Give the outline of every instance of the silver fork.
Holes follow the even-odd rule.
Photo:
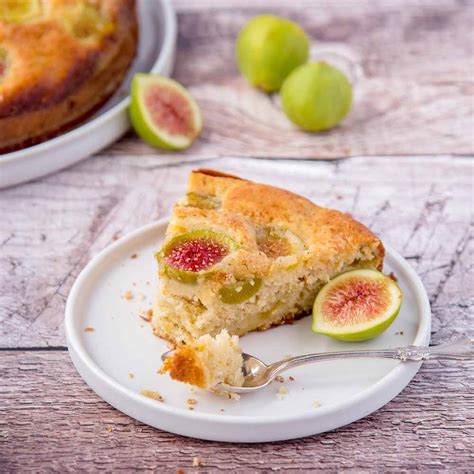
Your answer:
[[[286,359],[267,365],[256,357],[243,353],[243,364],[242,369],[245,380],[243,386],[239,387],[221,383],[218,387],[225,390],[237,393],[249,393],[263,388],[271,383],[275,377],[283,372],[296,367],[317,362],[341,359],[364,358],[385,358],[399,360],[403,362],[413,361],[417,362],[437,359],[454,360],[474,360],[474,337],[468,337],[439,345],[427,347],[419,346],[409,346],[396,348],[376,350],[345,351],[308,354]]]

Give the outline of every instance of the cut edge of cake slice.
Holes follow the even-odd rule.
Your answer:
[[[164,245],[158,255],[160,281],[152,323],[156,334],[176,344],[190,342],[206,334],[217,335],[223,329],[234,335],[242,335],[254,330],[265,330],[273,326],[290,322],[310,312],[317,293],[323,285],[340,273],[357,268],[383,268],[384,248],[380,240],[365,227],[347,214],[318,206],[303,197],[278,188],[241,179],[212,170],[198,170],[191,173],[186,196],[175,205],[166,234]]]
[[[172,379],[208,390],[220,391],[217,385],[224,383],[233,386],[242,386],[244,379],[242,371],[243,359],[238,337],[229,335],[226,330],[222,330],[217,336],[205,335],[188,344],[180,344],[170,356],[166,359],[160,372],[169,374]]]

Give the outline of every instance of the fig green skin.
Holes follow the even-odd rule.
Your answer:
[[[270,92],[279,90],[283,82],[291,71],[308,60],[309,50],[309,40],[304,30],[292,21],[273,15],[259,15],[248,21],[239,34],[236,46],[236,57],[238,66],[241,72],[251,84],[266,92]]]
[[[168,277],[185,284],[196,284],[199,277],[203,277],[210,276],[213,272],[212,268],[204,270],[200,272],[195,272],[177,269],[167,264],[165,258],[171,251],[177,245],[184,242],[195,239],[211,240],[216,241],[226,246],[231,251],[236,251],[239,247],[237,242],[223,234],[207,230],[196,230],[178,236],[170,240],[160,251],[155,254],[155,257],[162,268],[162,270]]]
[[[189,206],[197,207],[203,209],[216,209],[220,207],[220,201],[218,198],[211,196],[206,196],[195,193],[190,192],[186,194],[187,202]]]
[[[3,21],[7,23],[19,23],[28,21],[33,19],[41,14],[42,10],[41,4],[39,0],[31,0],[24,3],[21,2],[13,3],[9,5],[1,5],[0,1],[0,21]]]
[[[9,60],[7,50],[3,49],[5,48],[0,47],[0,83],[2,80],[7,74],[9,66]]]
[[[95,41],[104,35],[113,31],[113,23],[100,13],[100,7],[87,3],[74,3],[65,8],[61,14],[64,26],[71,34],[81,41],[87,42],[90,41]]]
[[[340,70],[324,62],[302,65],[292,72],[283,84],[281,91],[281,97],[283,109],[289,120],[305,131],[316,132],[328,130],[334,127],[342,121],[350,111],[352,104],[352,87],[348,79]]]
[[[361,271],[368,270],[379,274],[381,279],[383,278],[388,285],[392,285],[397,288],[398,298],[398,303],[390,316],[385,319],[374,324],[374,325],[363,330],[355,331],[349,326],[345,332],[332,332],[329,330],[322,330],[318,324],[318,319],[319,315],[317,306],[318,298],[321,294],[322,288],[316,298],[313,307],[313,318],[312,331],[316,333],[325,335],[337,340],[348,342],[358,342],[371,339],[381,334],[391,325],[398,315],[401,307],[402,299],[401,291],[396,282],[391,279],[383,273],[373,269],[364,269],[360,270],[354,270],[338,275],[339,276],[349,273],[357,273]],[[325,284],[325,287],[335,281],[338,277]]]
[[[242,281],[233,284],[225,285],[219,290],[219,295],[223,303],[228,304],[239,304],[244,302],[249,299],[253,296],[258,292],[262,285],[262,280],[258,278],[253,278],[253,286],[250,282],[250,280]],[[238,293],[235,289],[241,286],[241,289]]]
[[[129,110],[129,114],[132,125],[136,133],[146,142],[152,146],[168,150],[181,150],[189,147],[200,132],[202,128],[202,117],[198,105],[184,87],[177,82],[169,78],[163,76],[152,74],[136,73],[132,80],[131,87],[131,100]],[[196,128],[194,137],[190,138],[179,143],[170,141],[168,136],[152,125],[145,115],[144,111],[146,107],[141,98],[142,88],[148,86],[144,82],[150,78],[161,85],[165,85],[178,93],[190,103]]]
[[[376,325],[369,329],[356,333],[340,334],[336,334],[325,332],[320,331],[313,328],[313,332],[325,335],[337,340],[348,342],[359,342],[372,339],[377,336],[381,334],[391,325],[398,315],[400,310],[400,305],[390,318]]]

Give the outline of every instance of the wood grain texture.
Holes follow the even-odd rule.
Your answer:
[[[330,433],[288,442],[248,445],[233,445],[188,439],[150,428],[118,412],[97,397],[76,374],[65,348],[63,321],[65,301],[74,280],[90,258],[119,236],[169,214],[173,202],[182,194],[189,171],[196,167],[211,167],[293,190],[320,204],[350,212],[406,257],[421,277],[427,289],[433,312],[432,343],[437,343],[474,332],[474,160],[454,155],[473,154],[473,82],[474,60],[472,41],[474,1],[426,1],[272,0],[176,0],[180,27],[176,77],[191,88],[203,108],[206,125],[202,138],[187,152],[174,154],[158,153],[137,140],[132,133],[100,154],[60,173],[0,192],[0,472],[107,471],[193,472],[192,457],[203,458],[202,472],[305,472],[346,470],[356,472],[474,472],[474,364],[427,363],[398,398],[365,419]],[[353,113],[339,129],[322,135],[303,134],[290,126],[282,115],[277,97],[260,94],[239,77],[233,59],[233,43],[238,30],[248,17],[270,8],[302,23],[313,39],[313,56],[333,60],[357,79],[357,101]],[[333,161],[296,161],[291,158],[332,158],[363,154],[372,156]]]
[[[1,192],[0,211],[2,216],[0,270],[0,379],[0,464],[5,471],[130,470],[137,468],[171,473],[182,467],[189,473],[194,455],[203,457],[206,472],[226,469],[235,472],[372,470],[397,472],[447,470],[472,473],[474,463],[472,446],[474,441],[472,381],[473,365],[435,364],[424,367],[407,389],[386,407],[363,420],[335,432],[294,441],[251,446],[229,445],[186,439],[149,428],[115,411],[91,392],[76,373],[64,349],[63,316],[66,297],[76,276],[90,258],[111,242],[114,234],[124,235],[139,226],[168,214],[173,202],[182,194],[189,171],[196,166],[213,167],[291,189],[321,204],[348,211],[368,225],[401,252],[419,272],[428,290],[433,310],[432,342],[437,343],[460,335],[472,334],[474,297],[473,270],[473,161],[468,158],[401,158],[383,159],[355,158],[339,161],[277,161],[241,158],[225,158],[198,162],[164,163],[162,157],[101,156],[36,182]]]
[[[110,243],[114,234],[123,235],[144,224],[169,214],[173,202],[183,193],[188,174],[198,164],[185,162],[177,166],[161,166],[161,157],[96,157],[68,170],[31,184],[3,191],[0,206],[3,223],[0,233],[2,245],[0,276],[1,297],[0,302],[0,347],[64,346],[63,315],[66,296],[79,272],[92,256]],[[462,334],[472,328],[472,312],[474,304],[473,257],[473,207],[468,205],[472,201],[473,163],[469,158],[447,158],[427,159],[407,157],[387,159],[356,158],[338,162],[313,162],[277,161],[231,158],[199,162],[199,166],[213,167],[293,190],[324,206],[333,207],[349,212],[366,224],[409,259],[422,278],[430,295],[434,316],[433,328],[435,341]]]
[[[382,0],[331,0],[257,1],[208,1],[179,0],[175,2],[179,15],[178,51],[174,76],[189,88],[201,105],[205,124],[202,136],[186,154],[204,157],[229,155],[282,158],[333,158],[364,155],[472,154],[474,150],[473,126],[474,58],[472,31],[474,27],[474,2],[453,0],[439,1],[404,0],[393,2]],[[355,103],[352,112],[341,126],[328,133],[310,134],[299,131],[289,123],[282,112],[278,94],[266,95],[252,88],[239,74],[234,59],[234,44],[239,30],[250,17],[260,12],[273,12],[296,20],[306,29],[312,40],[311,60],[326,60],[346,71],[355,83]],[[131,133],[107,150],[110,154],[156,154]]]
[[[76,372],[66,352],[3,352],[0,356],[0,375],[8,384],[1,387],[0,424],[0,456],[1,470],[22,472],[43,470],[70,471],[104,469],[115,472],[121,470],[130,472],[137,469],[176,473],[179,468],[192,472],[192,457],[199,456],[203,461],[202,473],[223,470],[233,472],[280,471],[284,472],[311,471],[332,472],[346,470],[392,472],[452,470],[469,473],[474,467],[474,394],[471,389],[474,382],[474,364],[434,363],[426,364],[412,382],[397,399],[363,420],[333,432],[289,442],[250,445],[207,442],[180,437],[148,427],[122,414],[99,399],[82,381]]]

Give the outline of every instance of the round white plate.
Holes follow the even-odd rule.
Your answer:
[[[172,381],[167,375],[157,375],[161,354],[167,350],[167,343],[153,335],[150,325],[137,315],[150,307],[157,282],[157,271],[153,255],[164,236],[167,221],[163,220],[143,227],[112,244],[93,259],[79,275],[70,293],[66,308],[66,332],[70,355],[80,375],[97,394],[113,406],[132,417],[157,428],[183,435],[210,440],[234,442],[260,442],[290,439],[319,433],[345,425],[365,416],[381,407],[397,395],[409,382],[419,369],[420,363],[401,363],[389,360],[352,360],[326,362],[296,369],[284,375],[284,385],[290,392],[282,399],[277,398],[277,391],[283,384],[275,382],[258,393],[242,395],[240,400],[229,400],[204,391],[194,391],[187,385]],[[403,303],[399,316],[385,333],[372,341],[354,344],[339,342],[311,332],[311,318],[304,318],[292,325],[281,326],[268,331],[248,334],[241,339],[243,350],[269,362],[281,359],[285,356],[324,351],[393,347],[412,344],[428,346],[430,339],[430,310],[428,298],[419,278],[403,258],[388,246],[385,270],[396,274],[403,293]],[[159,391],[165,402],[155,401],[140,394],[141,389]],[[198,400],[193,411],[188,410],[187,401],[190,397]],[[121,297],[125,291],[132,291],[133,299],[128,300]],[[92,327],[94,332],[86,332],[85,327]]]
[[[137,6],[139,25],[139,43],[136,57],[123,83],[113,97],[88,121],[70,131],[48,141],[17,151],[0,155],[0,188],[28,181],[69,166],[89,156],[112,143],[127,131],[129,124],[127,109],[129,104],[128,92],[131,79],[136,72],[152,72],[169,76],[173,66],[177,31],[175,14],[171,0],[137,0]]]

